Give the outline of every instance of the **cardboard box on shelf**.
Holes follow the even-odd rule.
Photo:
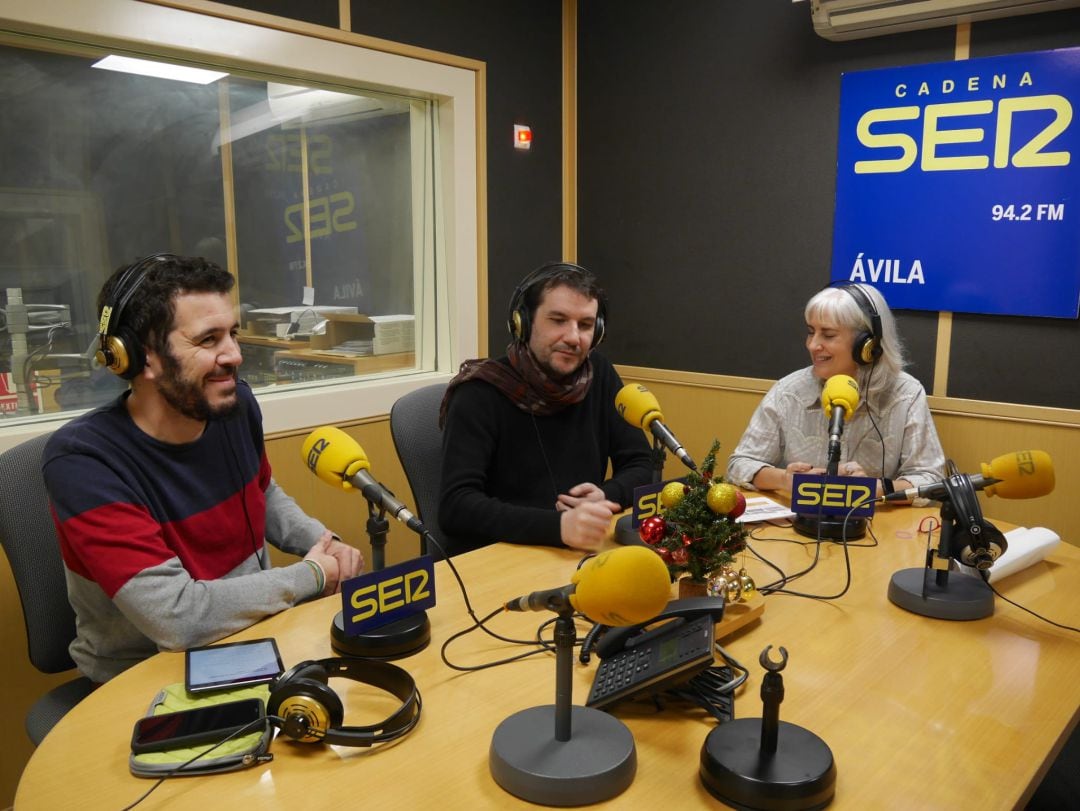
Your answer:
[[[375,325],[368,316],[359,314],[328,314],[324,333],[311,335],[309,346],[312,350],[328,350],[337,349],[359,356],[372,354],[371,344],[375,333]]]

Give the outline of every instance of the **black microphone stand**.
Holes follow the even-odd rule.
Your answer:
[[[770,644],[760,654],[759,661],[765,672],[760,693],[763,707],[762,718],[740,718],[723,723],[709,733],[701,750],[699,775],[706,789],[714,796],[735,808],[764,809],[771,811],[801,811],[824,808],[833,798],[835,791],[836,769],[831,750],[821,738],[803,727],[780,720],[779,712],[785,693],[781,672],[786,667],[788,656],[785,647],[778,648],[782,659],[774,662],[769,656]]]
[[[653,466],[652,482],[655,484],[663,480],[663,474],[666,461],[666,450],[664,445],[659,438],[654,438],[652,454]]]
[[[533,707],[513,714],[500,723],[494,732],[489,752],[489,766],[493,779],[507,792],[530,802],[551,806],[574,806],[600,802],[616,796],[630,786],[636,773],[636,750],[632,734],[622,722],[605,712],[572,703],[573,655],[576,633],[572,607],[559,612],[554,634],[556,650],[556,704]]]
[[[345,656],[387,660],[402,658],[422,650],[430,641],[430,621],[425,610],[385,624],[359,635],[347,635],[344,626],[344,611],[338,611],[334,618],[331,627],[331,647],[338,653]],[[377,572],[385,569],[385,551],[389,526],[383,506],[368,499],[367,503],[368,513],[366,528],[372,551],[371,572]]]
[[[950,566],[953,559],[959,560],[961,544],[959,540],[965,533],[960,516],[950,497],[946,496],[940,507],[941,526],[937,550],[928,551],[925,567],[904,569],[896,572],[892,577],[888,589],[888,596],[891,602],[910,612],[933,618],[955,620],[973,620],[992,616],[994,609],[994,593],[985,580],[965,575],[950,578]]]

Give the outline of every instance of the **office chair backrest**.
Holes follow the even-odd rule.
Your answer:
[[[395,447],[413,495],[416,512],[428,531],[442,544],[443,536],[438,521],[438,507],[441,485],[442,433],[438,425],[438,413],[447,384],[434,384],[411,392],[398,399],[390,411],[390,427]],[[425,540],[420,549],[442,558],[437,549],[429,549]]]
[[[75,614],[69,602],[58,538],[52,519],[41,469],[41,455],[50,435],[46,434],[29,440],[0,454],[0,469],[3,473],[3,481],[0,485],[0,541],[8,558],[23,609],[30,661],[42,673],[57,673],[72,669],[75,665],[68,652],[68,645],[76,637]]]

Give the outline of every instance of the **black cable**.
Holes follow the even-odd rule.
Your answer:
[[[981,573],[990,590],[998,597],[1010,604],[1054,626],[1062,629],[1076,632],[1080,632],[1080,628],[1059,623],[1048,618],[1010,599],[997,590],[988,580],[989,572],[983,571]]]
[[[444,549],[431,533],[425,529],[423,534],[425,539],[434,545],[436,549],[443,557],[456,580],[462,595],[467,612],[472,619],[474,623],[468,630],[478,627],[490,636],[500,641],[515,644],[534,644],[533,640],[520,640],[503,636],[487,628],[483,623],[489,620],[503,609],[497,609],[482,620],[477,617],[468,595],[463,579]]]
[[[535,413],[530,411],[532,422],[537,439],[541,455],[548,473],[553,490],[554,501],[557,505],[560,492],[551,466],[545,450]]]
[[[238,481],[242,507],[254,556],[259,564],[260,570],[265,570],[269,568],[267,557],[260,553],[247,505],[246,490],[246,483],[243,476],[243,471],[238,454],[231,441],[227,425],[222,423],[221,428],[234,463],[234,468]],[[262,548],[265,552],[265,543]]]
[[[734,692],[748,680],[749,671],[736,660],[718,643],[714,643],[714,647],[725,661],[725,666],[711,666],[699,672],[684,683],[671,687],[652,697],[658,708],[662,710],[661,697],[667,696],[683,700],[702,708],[721,723],[731,720],[734,716]],[[740,675],[734,676],[733,671],[738,671]]]
[[[872,388],[872,383],[873,375],[877,365],[877,359],[875,359],[871,367],[867,377],[865,405],[868,416],[881,444],[882,449],[881,476],[883,480],[885,478],[886,450],[884,437],[877,423],[870,405],[870,399]]]
[[[874,543],[861,544],[850,541],[832,541],[820,538],[810,542],[815,544],[814,556],[810,565],[801,571],[789,575],[761,555],[747,543],[747,548],[757,557],[778,572],[781,576],[780,580],[758,587],[758,592],[764,595],[781,594],[825,601],[838,599],[846,594],[850,587],[852,580],[851,563],[848,548],[852,546],[863,548],[874,548],[879,543],[868,522],[868,530]],[[845,585],[836,595],[820,595],[796,591],[786,588],[788,583],[807,574],[817,566],[820,560],[821,543],[836,542],[844,549],[845,575]],[[847,523],[852,513],[858,507],[852,507],[844,517],[845,536]],[[783,540],[803,545],[809,543],[790,539],[769,539],[773,540]],[[755,540],[765,540],[756,537]]]
[[[483,624],[506,609],[499,608],[486,615],[482,620],[478,620],[472,625],[455,633],[445,640],[440,650],[440,655],[444,663],[452,669],[462,672],[468,672],[477,671],[513,662],[539,654],[555,652],[555,643],[541,638],[544,629],[558,620],[557,616],[544,621],[538,628],[536,640],[514,640],[499,636],[486,628]],[[446,655],[446,650],[453,641],[470,633],[478,628],[484,630],[491,635],[501,640],[514,644],[522,645],[537,646],[532,649],[516,655],[477,665],[458,665],[451,662]],[[575,647],[579,646],[581,642],[575,642]]]
[[[283,718],[268,715],[248,723],[231,733],[220,741],[164,774],[141,796],[132,803],[124,807],[121,811],[129,811],[144,800],[166,780],[176,776],[190,765],[236,737],[248,734],[249,730],[259,724],[267,725],[272,722],[286,723]],[[267,762],[273,759],[273,754],[264,754],[257,756],[252,755],[251,763],[260,762]],[[268,729],[266,734],[270,734]]]
[[[426,541],[432,544],[443,557],[455,579],[461,592],[467,613],[473,621],[473,624],[449,637],[443,644],[440,650],[440,656],[447,666],[460,671],[470,671],[507,663],[529,656],[554,650],[554,644],[540,638],[544,627],[554,622],[556,618],[551,618],[540,625],[537,631],[536,639],[525,640],[508,637],[491,630],[484,624],[506,609],[496,609],[481,619],[476,614],[468,594],[464,581],[450,557],[435,537],[425,529],[423,534]],[[446,650],[451,642],[478,628],[493,638],[509,644],[530,646],[539,645],[540,647],[527,653],[479,666],[461,666],[453,664],[446,656]]]

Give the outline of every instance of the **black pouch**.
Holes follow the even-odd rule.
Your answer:
[[[273,736],[273,728],[268,721],[263,726],[218,745],[204,744],[159,752],[131,753],[129,767],[132,774],[138,777],[159,778],[168,774],[202,753],[207,753],[177,772],[173,776],[193,776],[238,770],[262,763],[273,757],[266,754]],[[269,688],[266,684],[208,694],[193,694],[186,691],[184,683],[176,683],[166,687],[156,695],[146,715],[152,716],[248,698],[260,698],[265,704],[269,697]]]

